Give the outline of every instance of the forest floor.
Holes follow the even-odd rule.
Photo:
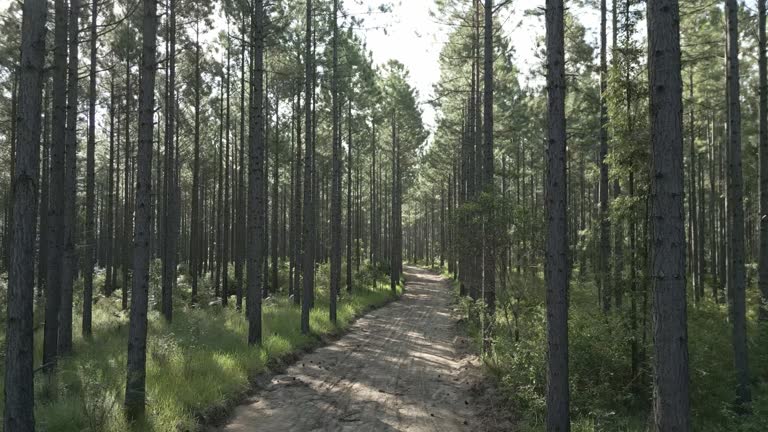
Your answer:
[[[484,402],[486,381],[483,377],[479,359],[470,353],[466,338],[462,335],[452,311],[452,293],[449,281],[433,273],[414,267],[405,267],[406,292],[400,300],[370,313],[356,321],[345,336],[330,344],[305,355],[278,375],[267,378],[243,404],[235,409],[227,424],[209,430],[219,432],[284,430],[297,432],[312,431],[473,431],[489,429],[488,425],[478,423],[478,406]]]

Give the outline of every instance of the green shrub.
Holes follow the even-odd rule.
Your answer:
[[[249,387],[249,379],[264,371],[270,361],[318,344],[321,335],[339,332],[348,326],[355,317],[373,306],[381,305],[393,299],[386,276],[365,267],[357,276],[360,282],[352,296],[344,292],[339,300],[338,321],[336,327],[329,322],[327,310],[328,289],[318,283],[316,307],[311,312],[312,335],[302,335],[299,328],[300,308],[283,295],[273,296],[265,302],[263,311],[264,339],[262,346],[254,348],[247,345],[248,324],[243,312],[235,310],[234,301],[227,307],[209,307],[202,301],[192,308],[183,300],[189,287],[186,276],[180,277],[173,322],[169,324],[164,321],[157,310],[150,310],[147,364],[147,422],[135,426],[140,430],[153,431],[194,430],[200,417],[220,414],[239,401]],[[55,383],[49,384],[42,374],[36,374],[36,419],[40,431],[121,431],[129,429],[121,412],[124,394],[128,321],[127,312],[121,310],[120,292],[111,297],[102,299],[94,306],[93,339],[76,338],[72,356],[60,360]],[[35,335],[37,363],[42,351],[42,325]],[[200,283],[201,298],[210,298],[210,289],[207,284]],[[152,284],[159,283],[158,264],[154,262]],[[79,335],[80,318],[76,315],[74,334]],[[327,274],[326,266],[320,266],[321,274]],[[52,398],[41,397],[47,390]]]
[[[604,314],[597,301],[596,288],[593,282],[573,280],[571,284],[569,318],[569,360],[572,424],[574,431],[645,431],[650,416],[652,388],[652,336],[650,316],[643,316],[642,307],[644,300],[651,301],[638,291],[635,298],[638,309],[636,333],[632,331],[628,313],[631,298],[626,295],[621,313]],[[728,322],[726,307],[707,300],[688,308],[691,399],[693,430],[706,432],[725,431],[768,431],[768,328],[758,326],[755,307],[750,309],[748,326],[751,370],[754,379],[752,416],[734,415],[733,407],[735,383],[731,341],[731,326]],[[484,359],[489,371],[495,376],[508,404],[521,415],[521,430],[544,431],[546,379],[546,320],[544,300],[545,287],[540,274],[531,273],[525,274],[511,273],[508,280],[497,288],[497,314],[493,354]],[[467,328],[479,351],[479,326],[475,318],[479,306],[467,299],[460,299],[458,304],[468,323]],[[641,362],[636,377],[632,373],[631,345],[633,338],[637,343]],[[758,305],[757,291],[753,285],[749,292],[749,305]]]

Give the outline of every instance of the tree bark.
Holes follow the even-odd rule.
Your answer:
[[[35,430],[34,411],[33,344],[33,299],[35,279],[35,250],[37,215],[37,181],[38,177],[42,100],[44,79],[47,2],[43,0],[25,0],[22,7],[21,44],[21,59],[19,71],[19,92],[17,116],[13,121],[17,122],[13,184],[13,229],[9,271],[5,351],[4,420],[4,431],[31,432]]]
[[[243,266],[246,250],[247,219],[246,198],[246,187],[245,174],[246,170],[245,159],[245,143],[246,139],[245,128],[245,95],[246,55],[246,44],[245,40],[246,28],[246,16],[243,12],[242,21],[242,28],[241,35],[244,39],[241,43],[241,64],[240,87],[240,143],[238,153],[238,203],[236,229],[238,234],[236,244],[237,254],[235,258],[236,298],[236,307],[238,311],[242,310],[243,292]]]
[[[273,157],[274,161],[272,167],[272,205],[271,210],[271,241],[270,245],[271,267],[271,283],[273,291],[277,292],[279,285],[279,228],[280,224],[278,219],[279,211],[279,164],[280,160],[279,153],[280,139],[279,98],[276,90],[275,92],[275,112]]]
[[[341,177],[341,143],[339,127],[340,108],[338,92],[338,25],[337,21],[338,11],[338,0],[333,0],[332,25],[333,36],[332,47],[332,72],[331,83],[332,105],[332,178],[331,205],[331,241],[330,286],[329,317],[332,323],[336,324],[336,303],[340,290],[341,268]]]
[[[293,279],[293,286],[294,304],[300,306],[302,295],[301,290],[302,258],[302,232],[303,228],[302,217],[302,151],[302,134],[301,125],[302,121],[301,114],[301,91],[297,91],[296,106],[296,146],[295,171],[293,210],[291,229],[293,239],[292,248],[292,262],[294,270]]]
[[[379,244],[378,242],[380,230],[379,223],[379,214],[380,210],[378,206],[378,199],[379,187],[377,181],[378,173],[376,159],[377,152],[376,131],[376,119],[374,116],[371,120],[372,127],[371,150],[372,165],[371,168],[371,205],[370,228],[371,232],[370,247],[370,263],[376,268],[378,268],[379,250]]]
[[[161,292],[162,304],[162,314],[168,322],[172,322],[173,312],[173,290],[176,280],[177,240],[178,234],[178,198],[175,155],[176,107],[176,21],[175,0],[169,0],[168,7],[168,15],[169,19],[168,28],[168,75],[166,107],[165,146],[165,202],[163,208],[165,210],[163,227],[164,227],[162,251],[163,255],[162,284]]]
[[[132,151],[130,136],[130,127],[132,103],[133,95],[131,85],[130,47],[126,54],[126,88],[125,125],[124,176],[124,201],[122,247],[122,310],[128,309],[129,277],[129,267],[131,259],[131,245],[130,239],[133,234],[133,212],[134,208],[131,200],[132,190],[133,167],[131,163]]]
[[[261,344],[262,340],[261,312],[262,296],[260,291],[263,281],[264,242],[258,238],[264,224],[265,213],[264,162],[265,145],[264,138],[264,30],[263,26],[264,18],[263,0],[255,0],[253,15],[252,39],[254,54],[252,84],[253,98],[251,108],[252,112],[253,130],[250,140],[249,164],[248,229],[248,252],[247,275],[248,288],[247,292],[249,308],[248,312],[249,328],[248,343],[252,345]]]
[[[52,137],[50,153],[50,201],[48,219],[49,223],[45,318],[42,365],[44,371],[49,372],[54,370],[57,360],[59,322],[58,317],[61,301],[64,230],[63,210],[64,206],[64,166],[65,148],[66,100],[67,27],[67,0],[56,0],[54,4],[55,16],[53,63],[52,77],[53,81],[52,101],[53,105],[52,120]]]
[[[690,154],[689,159],[690,168],[689,183],[689,227],[690,233],[689,240],[691,255],[690,263],[693,295],[696,303],[700,301],[701,282],[698,264],[698,258],[700,251],[700,246],[698,240],[698,234],[699,226],[698,213],[696,176],[697,168],[697,157],[695,147],[695,105],[693,90],[694,86],[693,77],[693,69],[691,68],[689,73],[690,125],[690,145],[689,150]]]
[[[202,246],[200,212],[201,208],[200,201],[201,188],[200,181],[200,105],[201,101],[200,94],[201,79],[200,62],[199,21],[199,17],[196,17],[198,21],[196,24],[195,55],[195,59],[194,72],[195,76],[194,93],[194,132],[192,178],[192,189],[190,231],[190,259],[189,268],[191,279],[191,303],[197,303],[198,287],[198,278],[200,274],[200,267],[202,260]]]
[[[109,135],[109,153],[107,189],[106,230],[105,238],[106,240],[106,252],[105,256],[106,264],[106,273],[103,294],[110,297],[114,288],[113,281],[115,271],[114,260],[114,250],[116,233],[115,228],[115,149],[115,106],[116,92],[114,82],[114,75],[110,79],[110,88],[109,117],[110,126]]]
[[[231,165],[230,158],[230,122],[231,118],[230,99],[231,59],[229,40],[226,49],[227,62],[226,69],[225,106],[225,114],[224,118],[226,123],[225,132],[224,169],[224,190],[223,199],[224,203],[223,216],[223,245],[222,249],[223,253],[222,259],[223,263],[222,286],[222,305],[226,307],[230,296],[229,281],[230,241],[230,227],[231,223],[230,206],[230,169]],[[228,29],[228,39],[231,40]],[[226,27],[229,29],[229,22]]]
[[[606,161],[608,150],[607,144],[608,138],[607,128],[608,118],[606,98],[608,76],[607,61],[606,0],[601,0],[600,12],[601,16],[600,33],[600,96],[599,167],[600,174],[599,181],[599,214],[600,228],[599,235],[600,239],[599,260],[599,280],[603,309],[606,313],[610,311],[612,298],[612,290],[609,285],[610,265],[610,223],[608,211],[608,167]]]
[[[303,279],[303,286],[301,314],[301,328],[302,334],[309,334],[310,330],[309,315],[313,295],[314,273],[314,267],[315,231],[313,226],[314,212],[314,204],[313,165],[313,156],[314,150],[312,140],[313,136],[312,127],[313,101],[314,87],[313,83],[315,71],[312,46],[312,21],[313,17],[312,0],[307,0],[306,4],[305,65],[305,138],[306,148],[304,160],[303,223],[303,261],[302,265]]]
[[[352,198],[353,193],[352,172],[353,168],[352,151],[352,104],[350,99],[348,102],[348,108],[347,123],[348,127],[347,164],[346,170],[347,174],[347,199],[346,222],[346,288],[347,292],[352,292],[352,288],[353,282],[352,277],[352,249],[353,237],[352,226],[354,214],[353,215]]]
[[[89,85],[89,115],[87,145],[86,168],[86,222],[85,227],[86,235],[85,262],[84,266],[85,270],[84,278],[83,299],[82,332],[84,336],[90,336],[92,331],[93,278],[95,233],[95,136],[97,60],[96,61],[97,33],[98,0],[91,0],[90,54]]]
[[[494,33],[493,20],[493,0],[485,0],[484,45],[484,118],[483,122],[484,130],[484,188],[486,193],[490,194],[489,202],[495,202],[494,167],[494,113],[493,109],[494,99],[494,71],[493,66],[494,60],[493,37]],[[484,294],[488,322],[485,327],[484,342],[485,351],[490,352],[493,333],[496,297],[496,261],[495,252],[496,230],[493,206],[489,206],[486,210],[485,221],[483,258],[484,262],[483,271]]]
[[[759,204],[760,210],[759,230],[760,238],[758,268],[758,283],[761,295],[761,302],[759,312],[759,320],[768,322],[768,70],[766,58],[766,0],[758,0],[759,37],[758,35],[759,51],[758,61],[759,67],[759,183]]]
[[[64,255],[62,273],[61,307],[59,311],[58,355],[66,355],[72,351],[73,285],[77,275],[78,252],[76,247],[77,237],[76,224],[77,200],[77,154],[78,142],[77,133],[78,99],[79,28],[80,0],[71,0],[69,12],[69,53],[67,87],[67,114],[65,135],[64,224]]]
[[[135,197],[136,201],[133,261],[133,273],[127,359],[127,375],[124,408],[127,416],[131,420],[140,418],[144,414],[146,394],[146,360],[148,292],[149,286],[149,260],[150,256],[149,239],[152,223],[151,198],[153,130],[153,119],[155,104],[154,92],[156,67],[157,0],[143,0],[142,43],[142,55],[140,76],[139,115],[139,142],[137,150],[137,176]]]
[[[43,148],[40,171],[41,172],[40,191],[40,207],[39,212],[40,222],[39,226],[40,234],[38,246],[37,292],[37,297],[42,298],[45,290],[47,273],[48,257],[48,223],[49,199],[50,184],[49,180],[50,154],[50,129],[51,123],[50,88],[48,79],[44,76],[44,97],[42,110],[45,114],[43,126],[42,144]]]
[[[733,341],[735,368],[737,377],[736,404],[739,409],[746,409],[751,400],[746,327],[746,271],[745,267],[743,181],[742,167],[741,132],[740,83],[738,48],[738,5],[736,0],[726,0],[727,32],[728,138],[729,136],[727,205],[730,222],[728,231],[730,250],[728,270],[730,274],[728,286],[731,316],[733,323]]]
[[[690,427],[689,377],[687,337],[685,278],[685,235],[683,197],[684,174],[683,167],[682,83],[680,58],[679,19],[679,8],[677,0],[650,0],[648,4],[648,17],[651,135],[651,236],[652,240],[651,261],[651,275],[653,286],[653,321],[655,354],[654,359],[654,423],[656,431],[688,431]]]
[[[545,264],[548,348],[547,353],[547,431],[552,432],[565,432],[570,431],[568,365],[568,282],[569,278],[568,257],[566,158],[565,87],[564,10],[563,0],[546,0],[546,21],[548,116],[548,158],[546,190],[548,215],[547,224],[546,257]]]

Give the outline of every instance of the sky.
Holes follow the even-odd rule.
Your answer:
[[[364,36],[375,63],[381,65],[393,58],[404,64],[410,71],[411,85],[418,90],[425,125],[433,132],[436,125],[436,113],[428,102],[433,96],[433,87],[440,78],[439,59],[440,52],[453,28],[429,13],[436,12],[433,0],[391,0],[392,8],[390,13],[369,13],[369,11],[378,11],[378,6],[385,0],[350,0],[344,5],[351,14],[366,19],[360,32]],[[536,57],[537,41],[544,36],[544,19],[524,14],[527,10],[544,8],[544,0],[513,0],[510,5],[498,11],[497,20],[502,23],[503,33],[511,40],[515,61],[521,72],[521,82],[531,82],[531,77],[538,74]],[[596,42],[599,23],[599,12],[580,9],[576,12],[582,22],[589,30],[590,42]]]
[[[381,65],[394,58],[409,68],[411,85],[418,91],[425,124],[428,129],[433,131],[436,125],[436,114],[428,102],[433,96],[433,87],[440,78],[439,59],[440,52],[453,28],[449,24],[439,22],[439,18],[433,17],[430,12],[435,9],[433,0],[348,0],[343,3],[350,14],[364,19],[364,24],[358,31],[364,38],[376,64]],[[503,32],[511,40],[516,62],[525,81],[536,71],[532,69],[539,63],[535,60],[536,42],[544,34],[544,23],[540,18],[524,15],[525,10],[544,8],[544,0],[513,0],[510,5],[499,11],[497,18],[503,25]],[[581,21],[590,29],[595,41],[598,22],[598,12],[581,10],[577,12]],[[391,5],[391,12],[380,12],[379,7],[383,2]],[[0,11],[4,11],[12,0],[0,0]]]
[[[377,11],[382,0],[359,0],[347,3],[347,8],[351,14],[364,17],[364,25],[360,32],[364,36],[375,63],[381,65],[393,58],[404,64],[410,72],[411,84],[418,91],[425,124],[429,130],[434,130],[436,123],[436,112],[427,102],[433,98],[433,87],[440,78],[439,58],[441,50],[447,40],[449,34],[453,29],[448,25],[439,21],[439,18],[431,16],[430,11],[436,12],[433,0],[393,0],[391,13],[366,13],[370,11]],[[516,29],[511,28],[520,23],[520,18],[516,16],[506,21],[505,32],[514,32],[516,49],[522,53],[530,53],[529,58],[533,57],[536,33],[529,30],[532,19],[526,20],[528,25],[523,25]],[[518,0],[517,3],[538,3],[538,1]],[[511,14],[503,12],[504,17]],[[522,15],[516,11],[514,15]]]
[[[390,13],[377,13],[381,0],[363,0],[361,5],[354,1],[346,6],[352,15],[364,17],[364,24],[361,30],[374,61],[378,65],[386,64],[391,58],[397,60],[405,65],[409,71],[412,85],[418,90],[425,121],[431,129],[434,125],[435,112],[426,102],[432,94],[432,86],[438,81],[440,74],[438,63],[440,50],[446,39],[437,22],[429,14],[433,2],[426,0],[414,0],[396,1]]]

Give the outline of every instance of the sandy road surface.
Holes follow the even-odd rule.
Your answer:
[[[212,430],[217,431],[289,431],[298,432],[321,431],[437,431],[441,432],[478,430],[483,428],[474,423],[474,406],[471,395],[477,371],[472,358],[457,350],[459,338],[450,311],[450,289],[446,280],[424,270],[407,266],[405,270],[407,285],[406,292],[400,300],[360,318],[343,338],[304,356],[280,375],[274,376],[269,384],[236,409],[226,425]]]

